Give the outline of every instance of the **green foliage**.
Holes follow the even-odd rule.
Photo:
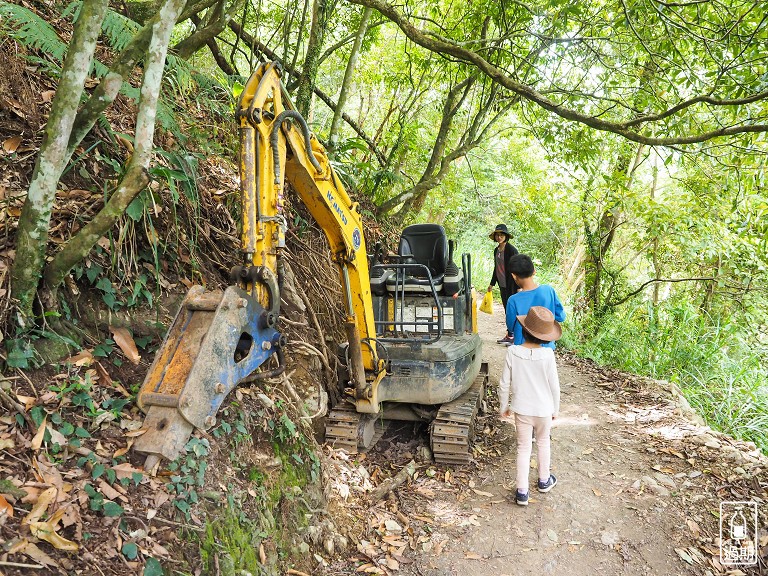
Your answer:
[[[163,576],[164,572],[160,563],[158,560],[152,557],[147,557],[144,569],[142,576]]]
[[[757,340],[745,341],[737,324],[724,324],[687,303],[666,303],[656,309],[650,304],[627,306],[597,320],[591,318],[579,326],[581,340],[572,340],[566,344],[575,348],[577,352],[598,362],[636,373],[677,383],[691,404],[712,426],[737,438],[752,440],[764,449],[768,449],[768,370],[768,348]]]
[[[49,23],[27,8],[18,4],[13,4],[0,0],[0,26],[3,19],[12,27],[12,36],[30,49],[37,50],[52,57],[56,62],[61,63],[67,50],[67,45],[59,37],[55,30]]]
[[[201,439],[192,437],[185,446],[185,453],[169,464],[169,469],[172,473],[167,487],[171,493],[175,493],[176,497],[173,504],[184,516],[187,520],[191,520],[192,507],[199,502],[198,489],[204,485],[204,478],[207,467],[207,462],[204,458],[209,454],[210,446],[207,439]]]
[[[262,567],[259,558],[259,547],[268,535],[258,521],[251,519],[240,510],[238,506],[228,505],[224,513],[206,520],[205,533],[200,542],[200,550],[204,573],[215,573],[216,558],[220,564],[223,561],[231,574],[239,573],[243,570],[255,575],[266,575],[266,567]]]
[[[108,44],[117,52],[123,51],[139,30],[139,26],[137,23],[118,12],[111,10],[107,10],[102,27],[102,32]]]

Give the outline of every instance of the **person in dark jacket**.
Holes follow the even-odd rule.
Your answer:
[[[489,235],[490,239],[498,243],[494,250],[494,270],[491,281],[488,287],[488,292],[492,291],[493,287],[498,284],[503,305],[506,313],[506,306],[508,298],[518,291],[518,287],[511,275],[509,264],[510,259],[514,256],[518,254],[518,250],[510,243],[511,236],[505,224],[499,224]],[[498,340],[499,343],[509,344],[513,344],[513,337],[508,332],[504,337]]]

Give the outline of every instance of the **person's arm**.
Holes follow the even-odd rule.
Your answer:
[[[506,417],[509,406],[509,395],[511,379],[511,367],[509,358],[509,354],[507,354],[498,388],[498,394],[500,405],[500,413],[501,417]]]
[[[492,262],[493,266],[492,277],[487,290],[488,291],[490,292],[497,282],[496,273],[496,253],[499,247],[495,247],[497,248],[494,248],[493,256],[493,260]]]
[[[552,292],[553,290],[554,308],[553,313],[556,321],[563,322],[566,318],[566,314],[564,310],[563,306],[557,294],[553,287]]]
[[[547,378],[549,385],[551,395],[552,395],[554,408],[553,419],[559,415],[560,401],[560,390],[559,377],[558,375],[556,361],[553,352],[551,360],[548,364],[548,373]]]
[[[506,325],[508,333],[511,337],[514,337],[514,327],[517,320],[517,308],[516,303],[514,298],[510,297],[507,301],[505,312]]]

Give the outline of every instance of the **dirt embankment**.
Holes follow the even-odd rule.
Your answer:
[[[344,560],[326,567],[325,574],[377,573],[428,576],[498,576],[518,574],[633,575],[765,574],[768,551],[768,496],[767,459],[750,444],[734,440],[704,427],[668,385],[603,369],[568,355],[558,356],[562,391],[562,409],[552,433],[552,465],[559,482],[547,495],[532,491],[528,508],[514,504],[515,460],[514,429],[496,418],[495,390],[487,396],[488,412],[481,422],[475,464],[458,470],[421,463],[416,478],[388,499],[369,506],[363,476],[383,470],[394,472],[422,450],[427,438],[424,431],[387,436],[360,462],[346,464],[349,485],[355,485],[345,501],[335,486],[335,502],[354,548]],[[719,508],[724,501],[758,501],[759,566],[729,567],[720,563]],[[496,387],[507,349],[494,341],[503,331],[503,313],[498,303],[494,316],[480,315],[480,329],[484,339],[484,359],[490,366],[491,388]]]

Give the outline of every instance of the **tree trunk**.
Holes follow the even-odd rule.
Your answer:
[[[220,0],[211,10],[202,26],[198,25],[199,19],[195,24],[199,26],[194,33],[174,46],[173,51],[177,56],[185,60],[189,59],[195,53],[210,42],[227,27],[228,22],[233,18],[234,13],[240,9],[244,0],[238,0],[232,3],[228,10],[224,10],[224,0]]]
[[[95,89],[85,105],[78,113],[69,140],[67,151],[68,160],[76,148],[90,131],[99,117],[113,102],[119,92],[125,78],[132,73],[136,66],[145,54],[152,35],[153,27],[157,24],[162,14],[158,11],[132,39],[112,63],[109,72]],[[207,0],[188,9],[178,18],[177,22],[190,18],[199,10],[205,9],[213,0]]]
[[[350,89],[357,60],[363,40],[367,30],[370,17],[372,13],[372,8],[366,7],[363,12],[357,34],[355,38],[345,72],[345,74],[331,124],[328,139],[331,154],[335,150],[338,140],[338,131],[342,116],[348,93]]]
[[[311,107],[312,94],[315,86],[319,63],[319,59],[326,31],[332,10],[332,6],[330,0],[314,0],[312,12],[312,20],[308,44],[304,62],[296,90],[296,108],[308,121]]]
[[[60,83],[57,88],[46,127],[44,139],[18,225],[16,257],[11,271],[12,293],[19,303],[19,325],[24,328],[33,312],[33,304],[44,265],[51,216],[58,182],[67,161],[67,147],[86,78],[91,64],[97,40],[108,5],[107,0],[85,0],[81,8],[62,70]]]
[[[46,288],[55,289],[62,281],[71,268],[85,257],[101,236],[111,228],[130,203],[148,182],[147,172],[153,148],[153,141],[157,104],[159,96],[169,41],[174,25],[187,0],[168,0],[158,13],[159,20],[154,29],[145,60],[145,70],[142,83],[135,133],[134,151],[125,174],[116,191],[97,215],[73,237],[55,257],[45,271]]]

